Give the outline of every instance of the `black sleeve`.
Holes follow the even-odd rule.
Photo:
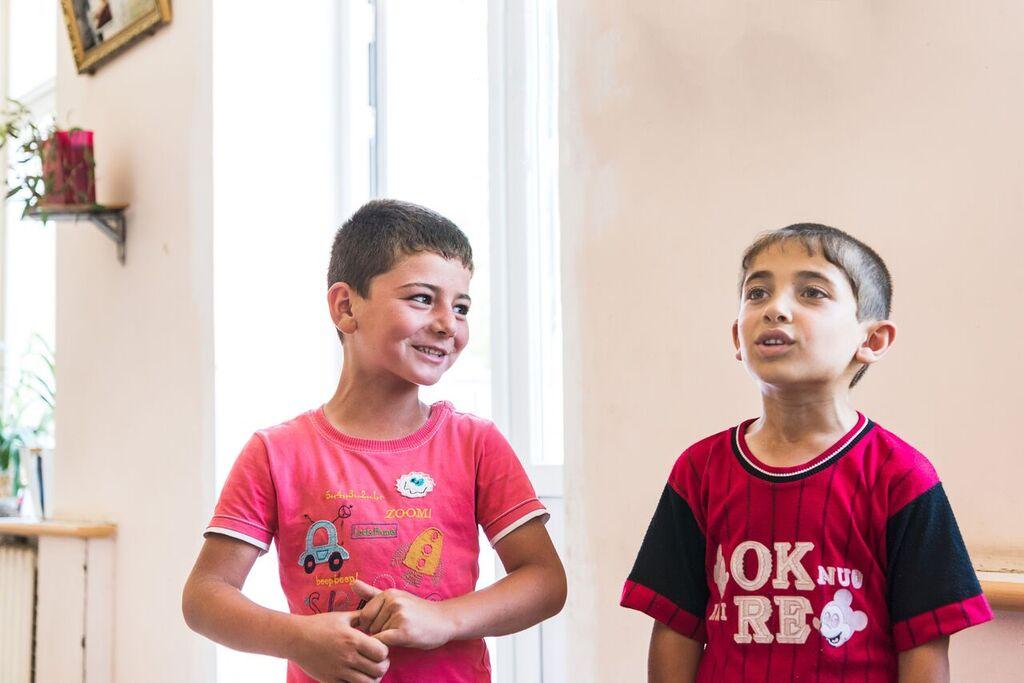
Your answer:
[[[710,595],[705,571],[706,540],[688,503],[671,486],[666,485],[647,531],[624,590],[622,605],[642,610],[658,618],[651,608],[628,599],[626,593],[633,585],[639,585],[666,599],[702,622]]]
[[[891,624],[897,623],[944,606],[960,603],[981,594],[981,589],[959,529],[941,483],[936,484],[894,514],[888,521],[886,534],[888,570],[887,577],[888,601]]]

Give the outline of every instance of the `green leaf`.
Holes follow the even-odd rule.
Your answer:
[[[35,382],[42,386],[48,395],[53,395],[54,391],[46,380],[36,372],[29,370],[25,370],[23,380],[27,386],[31,386],[30,382]]]

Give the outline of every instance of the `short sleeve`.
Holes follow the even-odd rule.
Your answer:
[[[931,640],[992,619],[992,612],[983,594],[953,513],[941,483],[934,483],[892,515],[887,524],[888,602],[895,644],[898,651],[908,650]]]
[[[710,596],[705,567],[706,540],[689,503],[673,485],[676,481],[670,481],[663,491],[631,571],[624,585],[620,602],[622,606],[643,612],[683,635],[700,642],[706,640],[705,613]]]
[[[271,473],[266,445],[261,437],[254,435],[245,446],[233,465],[222,490],[212,518],[203,535],[217,533],[238,539],[253,545],[265,553],[269,548],[277,527],[277,496]]]
[[[541,518],[545,523],[550,515],[537,497],[522,465],[508,442],[494,425],[490,424],[484,436],[482,452],[478,452],[475,490],[476,496],[476,518],[492,546],[531,519]]]

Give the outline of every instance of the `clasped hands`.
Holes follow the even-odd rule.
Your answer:
[[[453,638],[455,630],[452,620],[442,603],[429,601],[397,589],[381,590],[357,579],[352,585],[353,591],[365,604],[357,613],[356,627],[390,647],[405,647],[421,649],[433,649],[443,645]]]
[[[303,619],[304,626],[296,661],[308,674],[320,681],[355,683],[374,683],[383,677],[389,666],[389,647],[433,649],[446,643],[455,636],[456,630],[454,621],[443,603],[432,602],[398,589],[381,590],[358,580],[352,584],[353,591],[365,604],[357,611],[327,613]]]

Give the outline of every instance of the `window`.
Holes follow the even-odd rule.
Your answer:
[[[472,341],[451,373],[423,395],[449,397],[458,407],[494,419],[521,456],[541,497],[553,515],[548,528],[560,550],[563,544],[562,466],[563,462],[560,279],[557,188],[557,13],[554,1],[481,3],[473,0],[448,0],[424,3],[377,0],[373,5],[370,75],[373,132],[371,172],[376,193],[421,203],[450,217],[471,237],[477,269],[473,284]],[[496,681],[564,680],[564,623],[558,618],[522,634],[490,643]],[[482,539],[481,587],[502,574],[496,557]]]
[[[0,378],[5,398],[24,370],[39,371],[37,354],[44,346],[53,350],[55,334],[55,224],[21,219],[23,203],[11,200],[6,203],[0,217],[0,339],[3,343]],[[19,100],[31,109],[37,121],[42,122],[52,115],[55,108],[54,83],[56,72],[56,3],[40,3],[34,0],[0,0],[0,84],[0,101],[5,102],[8,97]],[[6,173],[8,159],[4,158],[3,168]]]
[[[488,207],[488,117],[487,4],[472,0],[438,0],[427,3],[383,1],[376,2],[376,71],[378,75],[373,99],[376,103],[377,139],[387,143],[377,145],[375,184],[378,196],[399,198],[426,206],[453,220],[467,234],[474,249],[473,306],[470,316],[471,341],[455,366],[437,386],[423,390],[424,400],[449,399],[460,409],[491,417],[491,353],[490,238]]]
[[[493,291],[494,386],[495,418],[521,456],[539,495],[552,514],[547,530],[564,558],[562,351],[558,199],[557,8],[554,0],[519,1],[492,1],[490,20],[491,153],[490,176]],[[561,615],[523,633],[499,641],[497,680],[502,683],[567,680],[565,618]]]
[[[514,444],[553,515],[548,528],[561,545],[561,359],[557,189],[557,75],[554,2],[372,0],[304,5],[299,13],[252,15],[243,26],[232,11],[214,6],[214,83],[216,422],[218,488],[248,435],[256,428],[284,420],[330,395],[341,364],[341,352],[325,314],[323,277],[333,230],[369,197],[386,196],[421,203],[453,219],[473,242],[476,271],[472,284],[471,343],[438,386],[423,390],[424,401],[447,398],[459,408],[493,419]],[[564,629],[556,619],[524,634],[490,643],[496,681],[564,680]],[[281,681],[283,663],[219,649],[219,680]],[[277,579],[276,557],[272,551],[255,565],[244,592],[256,602],[285,610]],[[482,539],[480,586],[500,576],[499,562]],[[258,55],[246,46],[262,31],[274,36],[278,50]],[[252,392],[251,368],[260,367],[262,392]],[[272,279],[252,270],[259,264],[275,264]],[[252,328],[272,310],[274,325]],[[297,186],[303,188],[301,202],[291,198]]]

